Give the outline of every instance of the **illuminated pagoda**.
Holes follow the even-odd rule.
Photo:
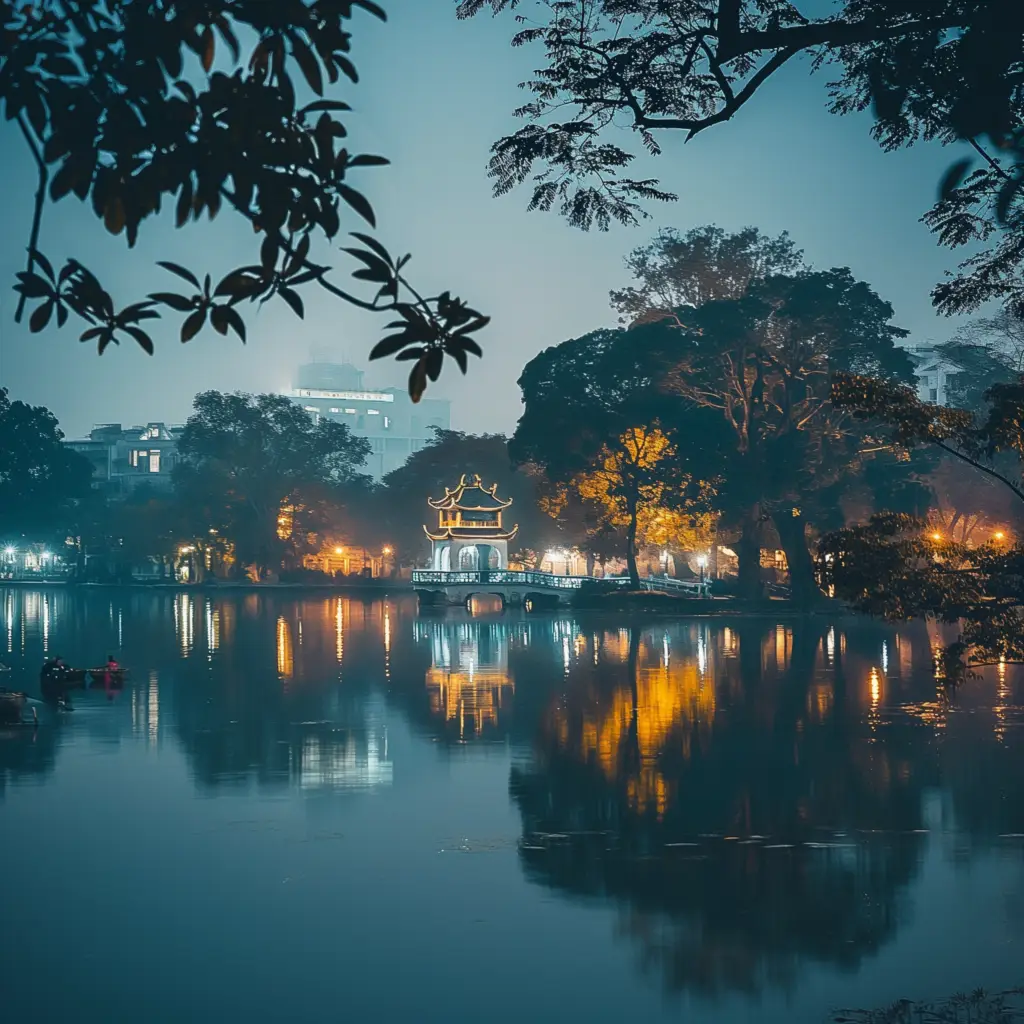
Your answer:
[[[436,531],[423,527],[432,544],[432,569],[442,571],[489,569],[508,569],[507,543],[516,536],[518,524],[506,531],[502,525],[502,514],[513,502],[497,497],[497,483],[485,488],[479,475],[474,474],[470,480],[464,474],[455,490],[447,489],[442,499],[428,499],[429,506],[438,511],[439,519]]]

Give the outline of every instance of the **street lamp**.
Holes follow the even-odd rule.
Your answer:
[[[700,555],[697,560],[700,571],[700,590],[703,592],[705,581],[705,571],[708,561],[707,555]]]

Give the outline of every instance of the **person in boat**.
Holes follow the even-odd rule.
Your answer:
[[[63,682],[68,673],[68,669],[62,658],[58,655],[46,661],[42,667],[40,677],[41,681],[45,683],[58,683]]]
[[[55,701],[57,705],[70,709],[71,704],[65,684],[69,673],[68,667],[60,656],[55,656],[44,663],[40,675],[41,688],[45,700]]]
[[[110,654],[105,665],[104,680],[105,687],[109,692],[114,682],[121,670],[120,666],[112,654]]]

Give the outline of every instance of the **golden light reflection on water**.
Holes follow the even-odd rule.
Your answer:
[[[277,620],[276,633],[276,644],[277,666],[278,675],[286,686],[291,680],[294,673],[294,653],[290,626],[284,616],[279,616]]]
[[[341,597],[336,599],[335,623],[335,648],[336,658],[339,666],[342,664],[344,656],[344,626],[343,605]]]
[[[623,681],[610,695],[587,700],[577,709],[561,701],[550,712],[549,728],[560,747],[573,751],[581,761],[596,763],[609,781],[617,781],[623,774],[629,806],[638,812],[663,815],[672,794],[672,786],[659,765],[662,757],[671,750],[688,759],[695,743],[700,743],[708,735],[715,715],[716,701],[714,683],[706,677],[706,649],[699,634],[696,647],[687,657],[673,657],[666,649],[666,637],[640,645],[634,685]],[[705,650],[703,663],[699,651]]]

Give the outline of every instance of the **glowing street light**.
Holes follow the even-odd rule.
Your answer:
[[[16,549],[12,546],[8,546],[4,548],[4,555],[8,558],[13,558],[16,553]]]
[[[937,542],[942,540],[942,535],[938,532],[933,532],[931,535],[931,539]]]
[[[340,546],[334,547],[334,553],[337,555],[342,555],[344,552],[344,547]]]
[[[386,556],[391,555],[393,549],[389,546],[383,546],[382,553]]]
[[[1001,541],[1005,539],[1005,535],[1003,531],[995,531],[993,535],[993,539],[997,541]]]

